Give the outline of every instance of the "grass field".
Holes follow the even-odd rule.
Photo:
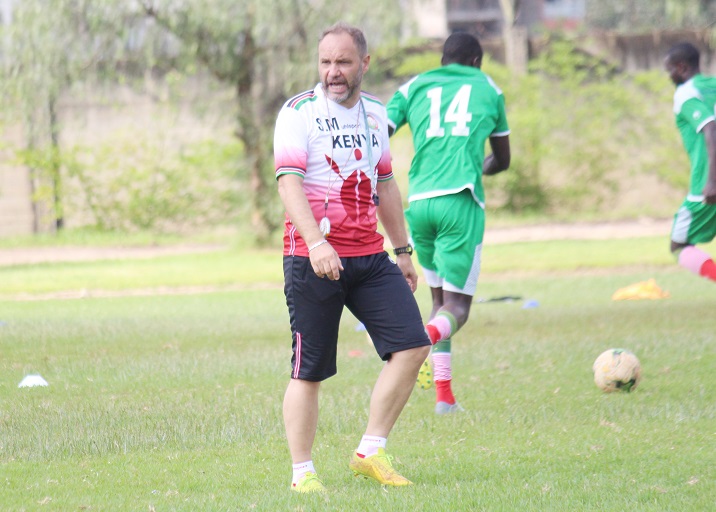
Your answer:
[[[417,484],[409,488],[387,489],[353,478],[346,465],[363,432],[370,390],[381,365],[353,317],[345,313],[339,347],[339,374],[324,384],[314,461],[330,492],[325,496],[299,496],[289,491],[290,461],[283,431],[281,403],[289,372],[290,343],[278,252],[221,252],[133,261],[50,264],[0,268],[0,510],[369,511],[553,511],[609,510],[708,511],[716,508],[716,286],[675,267],[665,250],[663,238],[628,241],[526,243],[487,247],[478,298],[517,296],[538,301],[539,308],[522,309],[523,301],[474,303],[471,320],[454,339],[454,389],[466,412],[446,418],[433,415],[433,391],[415,390],[387,445],[399,470]],[[610,347],[629,347],[640,357],[645,377],[632,394],[603,395],[592,383],[591,364],[598,354]],[[671,294],[667,300],[612,302],[614,290],[650,277]],[[50,386],[18,390],[21,378],[39,372]],[[416,293],[424,313],[429,310],[428,289],[424,286]],[[62,301],[62,295],[85,297]]]

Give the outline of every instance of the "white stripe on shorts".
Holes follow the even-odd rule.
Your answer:
[[[443,280],[436,272],[423,267],[422,269],[426,282],[430,288],[442,288],[443,284]]]
[[[676,214],[672,229],[671,238],[672,241],[677,243],[684,244],[688,242],[688,234],[692,219],[692,214],[687,208],[681,207]]]
[[[460,288],[446,281],[442,278],[434,271],[427,269],[423,267],[423,271],[426,282],[431,288],[442,288],[447,291],[471,296],[475,295],[476,289],[481,267],[481,256],[482,244],[479,244],[475,250],[473,261],[469,274],[464,287]]]
[[[299,378],[301,362],[302,342],[302,337],[301,333],[296,332],[296,349],[293,376],[294,380]]]

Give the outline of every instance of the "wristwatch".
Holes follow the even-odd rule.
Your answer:
[[[396,248],[394,250],[394,255],[397,256],[402,254],[406,254],[410,256],[413,254],[413,249],[412,245],[408,244],[407,246]]]

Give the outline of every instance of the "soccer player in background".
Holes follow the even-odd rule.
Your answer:
[[[326,492],[313,464],[312,447],[316,435],[319,409],[318,395],[321,382],[336,374],[337,340],[341,315],[346,306],[367,328],[379,356],[386,362],[372,391],[366,431],[348,466],[355,473],[389,486],[410,485],[410,481],[395,471],[385,450],[387,438],[410,395],[421,365],[429,353],[430,345],[413,292],[417,284],[417,273],[407,251],[399,255],[393,263],[384,250],[384,237],[376,231],[378,217],[394,247],[408,247],[400,192],[393,178],[385,107],[377,98],[361,91],[362,78],[370,60],[364,35],[359,29],[340,23],[324,31],[318,46],[320,84],[288,100],[278,114],[274,139],[275,167],[279,193],[285,208],[284,257],[285,292],[293,340],[292,372],[283,403],[284,422],[293,465],[292,490],[299,492]]]
[[[462,411],[452,391],[451,337],[467,322],[480,271],[481,253],[485,224],[483,175],[493,175],[507,169],[510,163],[509,130],[502,91],[481,69],[483,53],[479,40],[466,33],[458,32],[449,36],[444,44],[441,67],[420,74],[399,88],[387,105],[391,134],[407,123],[411,129],[415,153],[409,172],[408,208],[406,214],[417,256],[432,294],[432,313],[426,329],[434,346],[431,355],[436,392],[435,413],[442,414]],[[484,158],[486,140],[488,139],[493,153]]]
[[[678,259],[678,264],[698,275],[716,281],[716,266],[711,256],[694,245],[711,242],[716,235],[716,127],[715,116],[716,94],[716,77],[704,76],[700,71],[700,54],[697,48],[689,43],[680,43],[669,49],[663,66],[676,87],[673,107],[676,123],[691,164],[689,192],[675,216],[671,233],[671,251]]]

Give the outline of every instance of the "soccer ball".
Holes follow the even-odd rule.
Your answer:
[[[629,350],[613,348],[606,351],[598,356],[593,365],[594,380],[596,385],[605,392],[624,391],[629,392],[637,388],[641,378],[641,367],[638,358]]]

